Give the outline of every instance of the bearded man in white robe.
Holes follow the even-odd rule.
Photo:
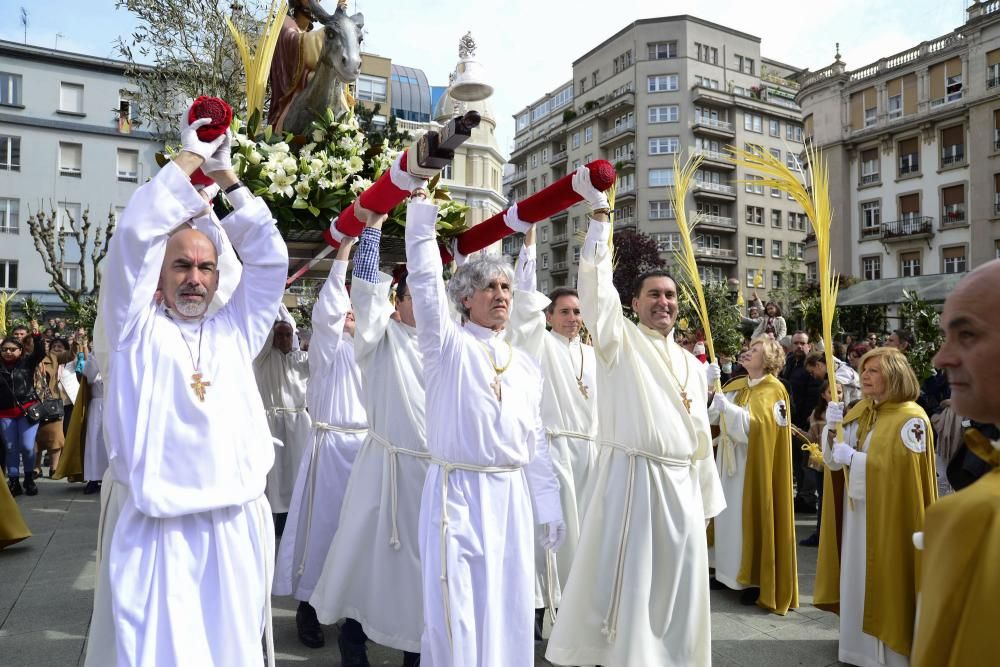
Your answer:
[[[110,242],[98,313],[109,350],[103,367],[106,389],[103,421],[113,486],[107,504],[121,514],[103,527],[102,552],[107,539],[105,570],[114,629],[100,636],[114,639],[113,665],[243,665],[261,662],[261,636],[266,635],[269,663],[273,665],[269,599],[273,560],[273,526],[264,487],[274,456],[260,395],[253,389],[252,361],[265,341],[280,300],[287,271],[287,251],[265,204],[240,184],[231,168],[229,135],[203,143],[195,131],[211,119],[188,122],[184,112],[179,155],[133,195]],[[226,235],[244,261],[242,277],[226,306],[212,315],[206,313],[219,284],[218,257]],[[223,190],[235,210],[219,223],[188,179],[200,166]],[[109,652],[108,647],[92,639],[87,652]]]
[[[254,372],[260,394],[264,403],[271,435],[275,441],[275,462],[268,474],[266,493],[275,518],[276,535],[281,536],[290,506],[296,475],[304,455],[312,441],[311,419],[306,407],[306,397],[309,374],[308,353],[299,348],[295,323],[289,311],[282,305],[264,348],[254,362]]]
[[[543,378],[536,360],[507,341],[505,329],[510,313],[512,270],[503,259],[487,256],[470,261],[457,270],[446,291],[435,233],[437,206],[412,200],[407,209],[406,238],[408,281],[423,361],[427,422],[427,446],[432,457],[421,500],[419,527],[425,619],[421,648],[422,660],[436,667],[452,665],[531,665],[535,659],[532,627],[534,522],[545,525],[545,548],[557,549],[565,534],[557,482],[552,467],[540,411]],[[454,319],[449,300],[462,315],[461,324]]]
[[[587,490],[597,458],[597,402],[596,361],[593,348],[581,342],[580,333],[583,326],[578,295],[575,289],[558,286],[548,298],[536,291],[535,225],[530,225],[526,232],[515,272],[515,295],[510,323],[511,341],[529,352],[540,364],[545,380],[542,399],[542,417],[555,472],[560,484],[561,503],[567,528],[566,539],[555,554],[536,547],[535,577],[536,639],[540,639],[545,607],[553,611],[559,606],[561,591],[567,580],[579,541]],[[521,227],[515,203],[508,211],[508,227]],[[546,332],[546,323],[552,328]]]
[[[592,335],[598,363],[599,415],[599,461],[577,552],[546,653],[547,660],[562,665],[598,664],[632,667],[711,664],[711,648],[706,523],[726,506],[712,451],[707,405],[707,377],[702,364],[673,341],[673,330],[678,308],[676,283],[662,270],[640,276],[631,303],[641,322],[637,325],[623,315],[619,294],[612,281],[607,198],[593,187],[585,165],[573,177],[573,187],[592,207],[590,227],[582,249],[578,286],[583,314]]]

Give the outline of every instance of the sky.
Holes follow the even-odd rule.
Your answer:
[[[849,69],[856,69],[919,43],[946,34],[963,24],[969,0],[843,0],[820,2],[813,0],[700,0],[510,0],[504,4],[471,0],[436,0],[418,3],[411,0],[349,0],[349,11],[365,14],[365,39],[363,50],[391,58],[394,63],[423,69],[432,85],[445,85],[458,59],[458,39],[470,29],[478,45],[477,55],[495,89],[492,104],[497,116],[497,135],[502,151],[508,155],[513,141],[513,114],[570,79],[573,61],[636,19],[687,14],[761,37],[761,55],[790,65],[817,70],[833,62],[836,42]],[[119,35],[128,35],[136,23],[126,10],[116,10],[114,0],[49,0],[43,3],[20,0],[0,0],[0,39],[24,42],[19,8],[28,9],[27,43],[103,57],[116,58],[114,43]],[[324,0],[323,5],[330,12],[337,6],[335,0]]]

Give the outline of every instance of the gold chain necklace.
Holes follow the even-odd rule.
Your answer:
[[[580,340],[580,371],[576,378],[579,390],[585,399],[589,400],[588,387],[583,381],[584,369],[584,361],[583,344]]]
[[[502,366],[497,366],[495,357],[488,346],[477,338],[477,342],[482,346],[487,357],[496,376],[490,386],[493,390],[498,402],[502,402],[502,391],[501,376],[511,365],[513,358],[513,349],[509,341],[504,341],[507,345],[509,353],[509,357],[506,364]]]
[[[197,361],[185,334],[179,323],[172,318],[169,318],[177,327],[183,341],[189,353],[194,371],[191,377],[192,383],[190,386],[201,402],[205,402],[205,388],[211,386],[211,382],[202,379],[202,374],[200,368],[204,322],[199,326],[198,349]]]
[[[683,384],[680,382],[672,367],[672,361],[669,352],[669,341],[664,340],[667,342],[668,347],[666,351],[661,350],[659,346],[654,343],[654,346],[657,350],[664,358],[668,372],[678,387],[681,397],[681,401],[684,406],[686,411],[690,414],[690,407],[692,403],[687,394],[686,390],[686,386],[689,379],[690,371],[690,367],[685,363],[686,370],[687,370]]]

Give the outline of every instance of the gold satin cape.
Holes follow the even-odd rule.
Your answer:
[[[869,432],[873,434],[866,461],[866,576],[862,630],[903,656],[909,656],[912,648],[917,593],[921,570],[912,535],[922,529],[927,508],[938,499],[932,429],[925,412],[914,402],[876,404],[870,399],[863,399],[848,412],[844,420],[845,426],[856,421],[859,425],[855,447],[862,446]],[[843,470],[831,471],[827,468],[824,477],[824,492],[814,606],[839,613],[843,497],[846,490]],[[922,453],[913,452],[903,444],[900,434],[903,425],[911,418],[920,418],[924,423],[926,446]]]
[[[25,539],[32,535],[25,523],[17,505],[7,486],[4,474],[0,473],[0,550]],[[25,474],[31,474],[30,470]]]
[[[997,618],[1000,588],[1000,453],[976,430],[964,438],[970,450],[993,466],[993,470],[963,490],[944,498],[928,510],[924,527],[923,575],[921,579],[921,606],[912,658],[912,667],[963,667],[975,665],[1000,665],[1000,642],[997,637]]]
[[[66,434],[65,442],[58,466],[52,476],[53,480],[66,478],[69,482],[80,482],[84,481],[83,463],[85,443],[87,408],[91,396],[87,379],[83,377],[80,381],[80,389],[74,402],[69,425]]]
[[[793,504],[792,445],[789,397],[783,384],[772,375],[767,375],[752,388],[745,376],[732,381],[723,388],[724,393],[737,392],[734,403],[749,410],[750,425],[742,503],[742,536],[741,563],[737,578],[738,583],[761,588],[757,605],[781,615],[798,606],[796,539]],[[779,427],[773,412],[778,401],[784,401],[787,425]]]

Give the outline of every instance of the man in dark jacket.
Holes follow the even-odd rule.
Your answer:
[[[809,417],[818,402],[821,383],[807,371],[805,361],[811,349],[808,333],[796,330],[792,337],[792,352],[787,356],[785,366],[780,376],[788,391],[791,402],[792,423],[804,432],[809,432]],[[807,473],[808,454],[797,447],[793,447],[793,471],[797,490],[794,506],[796,512],[816,513],[816,485],[812,475]]]
[[[5,445],[8,486],[12,496],[22,494],[22,487],[19,480],[20,465],[23,461],[25,479],[23,491],[30,495],[38,494],[33,474],[35,462],[35,442],[38,425],[27,417],[26,410],[38,401],[34,388],[34,377],[36,368],[46,355],[36,323],[32,322],[32,336],[34,344],[30,351],[26,351],[24,343],[15,336],[5,337],[0,344],[0,434]]]

